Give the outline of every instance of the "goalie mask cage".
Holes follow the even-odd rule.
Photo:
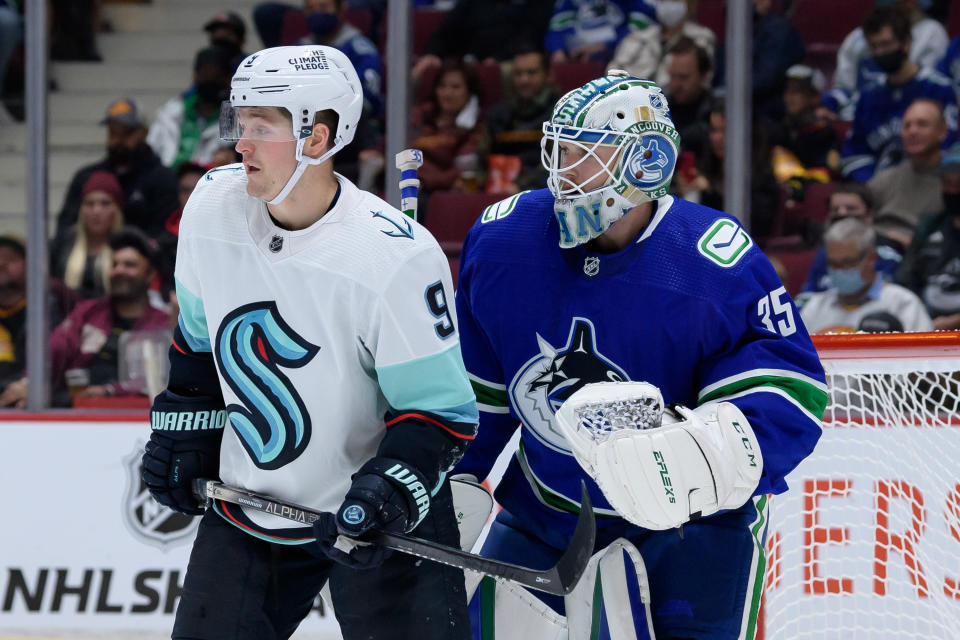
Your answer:
[[[824,417],[823,435],[815,451],[787,477],[790,491],[774,498],[768,539],[763,628],[765,640],[798,639],[960,639],[960,332],[816,336],[814,340],[826,371],[830,398]]]

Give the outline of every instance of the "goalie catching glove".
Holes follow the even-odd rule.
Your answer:
[[[610,504],[625,519],[647,529],[660,530],[677,527],[694,519],[741,506],[753,495],[762,474],[762,455],[754,432],[743,413],[729,402],[709,403],[693,410],[678,405],[664,412],[661,394],[655,386],[641,382],[587,384],[562,404],[556,415],[557,425],[567,439],[578,462],[597,483]]]

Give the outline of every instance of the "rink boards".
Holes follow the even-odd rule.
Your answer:
[[[115,636],[122,630],[137,630],[136,638],[168,636],[198,520],[158,507],[139,481],[139,460],[150,429],[145,415],[64,417],[31,416],[25,421],[22,414],[0,418],[0,449],[2,456],[0,491],[4,512],[0,538],[0,637],[81,637]],[[330,610],[312,612],[295,636],[332,640],[340,637]]]

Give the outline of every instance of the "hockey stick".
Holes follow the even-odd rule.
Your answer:
[[[574,533],[567,548],[555,566],[545,570],[537,570],[491,559],[416,537],[379,531],[364,540],[377,543],[400,552],[463,569],[482,573],[555,595],[566,595],[573,590],[584,571],[592,555],[595,539],[595,524],[592,507],[585,485],[581,483],[581,508]],[[312,524],[322,514],[301,506],[228,486],[214,480],[196,479],[193,490],[199,500],[216,499],[246,507],[306,525]]]
[[[399,184],[401,195],[401,208],[402,212],[417,221],[418,193],[420,182],[417,176],[417,170],[423,163],[422,150],[410,148],[396,154],[395,159],[396,166],[401,172]]]

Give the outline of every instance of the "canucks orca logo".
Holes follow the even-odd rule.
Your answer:
[[[647,135],[642,137],[637,150],[631,157],[628,164],[626,177],[630,183],[642,189],[654,189],[658,187],[667,179],[671,177],[676,159],[673,147],[658,136],[654,135]]]
[[[311,438],[311,420],[301,397],[281,368],[299,368],[307,364],[319,350],[292,330],[280,315],[274,301],[264,301],[241,306],[227,315],[222,322],[217,334],[215,353],[220,371],[244,405],[231,404],[226,407],[229,419],[242,444],[256,466],[263,469],[277,469],[293,461],[304,451]]]
[[[554,424],[554,416],[560,405],[576,391],[587,383],[613,381],[628,381],[629,378],[623,369],[598,352],[594,325],[586,318],[574,317],[565,347],[555,348],[538,334],[537,338],[540,352],[521,367],[509,386],[508,392],[523,422],[542,443],[559,452],[570,453],[569,445]]]

